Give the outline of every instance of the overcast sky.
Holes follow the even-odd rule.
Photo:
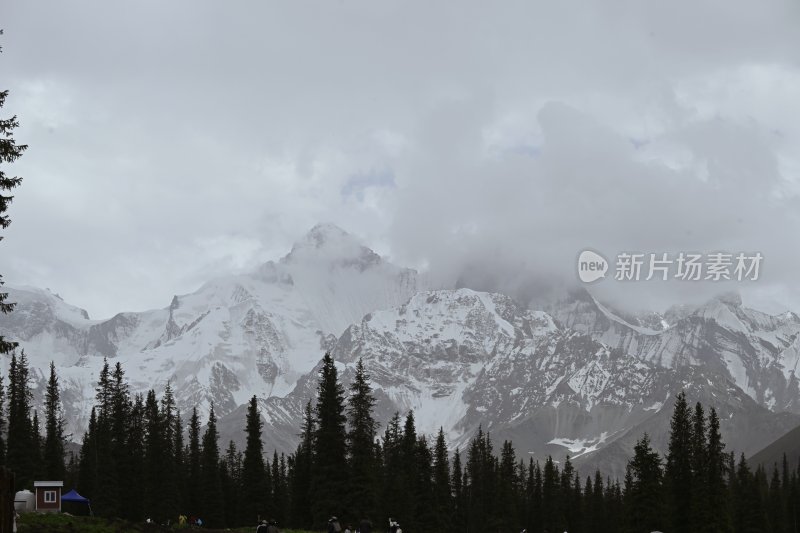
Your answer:
[[[770,310],[800,309],[800,205],[800,4],[795,0],[731,1],[365,2],[32,2],[6,1],[0,11],[0,87],[12,91],[1,114],[17,114],[21,124],[15,138],[31,146],[12,170],[23,177],[0,248],[0,271],[8,284],[48,287],[96,317],[168,305],[173,294],[190,292],[213,276],[242,271],[282,255],[317,221],[337,223],[395,262],[485,287],[547,287],[559,279],[575,281],[575,257],[586,246],[602,252],[761,251],[765,257],[760,281],[738,284],[747,303]],[[710,293],[722,287],[684,283],[616,283],[608,279],[595,286],[600,294],[638,307],[659,306]]]

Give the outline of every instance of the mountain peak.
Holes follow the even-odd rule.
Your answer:
[[[332,223],[318,223],[310,229],[300,242],[307,244],[312,244],[316,247],[319,248],[333,241],[339,241],[345,239],[355,239],[350,234],[338,226]]]
[[[740,293],[737,291],[730,291],[728,292],[722,293],[716,296],[714,299],[724,304],[735,307],[742,307],[742,299]]]
[[[292,250],[281,261],[285,263],[317,263],[322,262],[330,265],[347,266],[356,266],[362,271],[382,261],[381,257],[368,247],[364,246],[358,238],[332,223],[320,223],[315,226],[292,246]]]

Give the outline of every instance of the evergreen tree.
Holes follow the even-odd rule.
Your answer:
[[[381,515],[397,519],[402,516],[407,505],[408,495],[401,494],[402,486],[406,478],[404,471],[405,466],[402,446],[403,434],[400,424],[399,413],[395,412],[385,428],[383,438],[383,490]],[[403,497],[403,501],[399,501],[398,495]]]
[[[517,483],[515,451],[511,442],[505,441],[502,446],[497,489],[498,499],[498,507],[497,511],[498,521],[497,527],[503,530],[509,530],[516,529],[519,524],[512,522],[517,513],[515,496]]]
[[[496,469],[491,440],[479,426],[477,434],[470,444],[467,459],[466,469],[468,478],[467,489],[467,514],[468,524],[480,530],[484,530],[493,526],[495,515],[494,511],[496,502],[495,495],[496,485],[495,481]]]
[[[92,508],[95,513],[101,516],[112,517],[120,516],[120,500],[119,496],[120,486],[117,472],[118,464],[115,460],[112,439],[110,417],[105,412],[101,411],[97,418],[95,441],[96,470],[97,474],[95,492],[85,495],[92,500]]]
[[[764,531],[766,526],[763,514],[757,479],[750,471],[746,459],[742,453],[735,475],[736,480],[734,486],[734,532],[739,533],[754,533]]]
[[[651,448],[649,436],[646,434],[638,441],[634,449],[634,456],[629,463],[626,476],[625,501],[627,522],[629,531],[656,531],[662,529],[663,525],[662,490],[662,475],[661,460],[658,453]]]
[[[65,450],[64,421],[61,409],[58,379],[53,361],[51,361],[49,378],[45,394],[45,440],[43,453],[44,475],[45,479],[60,480],[65,478]]]
[[[176,430],[177,410],[171,383],[167,381],[160,404],[160,422],[161,440],[164,460],[161,483],[161,489],[163,493],[162,509],[166,517],[177,517],[180,503],[179,464],[180,452],[176,447]]]
[[[42,456],[43,452],[43,445],[41,435],[41,430],[38,417],[38,413],[35,409],[33,412],[31,439],[31,461],[33,465],[33,479],[41,479],[43,472]]]
[[[279,468],[280,482],[285,497],[280,508],[277,510],[275,518],[281,523],[285,522],[289,516],[289,512],[291,499],[291,487],[288,474],[287,461],[285,454],[281,452]]]
[[[98,383],[95,389],[96,393],[96,406],[99,408],[98,417],[104,417],[109,415],[111,408],[113,389],[111,373],[110,367],[107,358],[104,358],[104,363],[99,374]]]
[[[223,459],[220,466],[220,472],[221,486],[225,495],[224,504],[224,521],[228,526],[239,523],[246,524],[252,523],[252,520],[246,521],[241,521],[240,517],[242,513],[240,509],[241,499],[241,485],[243,465],[243,454],[237,450],[234,440],[230,440]]]
[[[574,474],[574,470],[568,454],[565,459],[564,466],[560,476],[559,497],[558,510],[559,508],[559,519],[564,528],[568,530],[573,529],[576,525],[572,523],[572,519],[574,509],[570,508],[570,504],[573,487],[572,483]]]
[[[97,429],[96,408],[92,407],[87,430],[84,434],[80,454],[78,484],[79,492],[90,496],[96,493],[95,489],[98,485],[97,450],[96,439],[97,441]]]
[[[670,529],[676,533],[695,533],[692,510],[694,474],[692,469],[693,461],[693,445],[692,417],[686,401],[685,393],[681,392],[677,397],[670,425],[670,437],[665,472],[665,478],[667,494],[668,514]]]
[[[608,530],[605,527],[607,521],[606,516],[606,505],[604,491],[603,479],[599,469],[595,473],[591,503],[592,515],[594,519],[590,529],[586,533],[603,533]]]
[[[414,503],[414,514],[405,520],[413,530],[423,533],[434,533],[435,514],[433,498],[433,483],[432,453],[425,436],[420,436],[417,441],[416,450],[416,476],[413,487]]]
[[[332,357],[327,352],[323,359],[317,391],[317,403],[315,407],[316,422],[314,438],[314,450],[312,480],[312,515],[317,526],[324,524],[330,515],[342,516],[345,505],[344,499],[347,491],[346,432],[345,427],[346,417],[344,413],[344,390],[338,379],[338,373]]]
[[[306,405],[304,412],[304,418],[302,426],[301,440],[292,460],[290,518],[292,525],[305,529],[311,528],[313,521],[308,508],[311,491],[312,463],[314,452],[314,436],[316,432],[312,407],[310,400]]]
[[[129,421],[127,429],[128,463],[130,468],[129,475],[126,481],[126,491],[124,511],[122,516],[132,521],[140,521],[145,519],[145,494],[148,489],[146,481],[150,481],[149,477],[153,474],[145,469],[146,439],[145,406],[142,394],[136,394],[130,410]]]
[[[453,514],[454,516],[453,525],[450,529],[451,533],[465,530],[466,526],[465,521],[467,507],[463,476],[463,470],[460,451],[457,447],[453,457],[452,472],[453,504]]]
[[[202,516],[204,523],[211,527],[218,528],[224,526],[224,505],[220,474],[220,462],[216,418],[213,403],[210,407],[208,422],[202,441],[201,468],[201,488]]]
[[[255,522],[259,517],[264,517],[266,512],[266,502],[265,471],[261,433],[263,425],[261,419],[255,394],[249,402],[246,418],[246,444],[242,472],[242,499],[240,505],[241,514],[239,518],[242,524]]]
[[[188,458],[187,463],[188,468],[186,490],[189,514],[193,516],[197,516],[202,512],[201,489],[201,458],[200,435],[200,424],[199,417],[196,406],[193,408],[189,423],[189,441],[187,453]]]
[[[93,470],[95,474],[93,493],[86,494],[92,501],[93,512],[101,516],[119,516],[119,478],[117,470],[119,466],[115,456],[117,449],[114,443],[112,411],[113,413],[114,383],[108,361],[104,357],[104,363],[99,375],[96,391],[96,421],[93,438]]]
[[[125,505],[120,480],[129,480],[132,474],[131,457],[128,449],[127,436],[131,405],[129,387],[125,379],[121,362],[116,362],[110,377],[110,384],[109,405],[104,413],[102,426],[108,431],[109,461],[113,464],[113,468],[107,471],[110,479],[106,483],[115,499],[113,511],[109,511],[109,515],[120,516]]]
[[[347,411],[349,430],[347,435],[350,485],[348,492],[350,498],[347,503],[351,515],[358,519],[375,515],[376,511],[377,467],[374,454],[374,446],[377,424],[373,417],[375,401],[369,381],[369,376],[366,371],[362,359],[359,359],[347,404]]]
[[[446,532],[453,519],[453,499],[450,475],[450,466],[449,462],[446,442],[444,432],[441,426],[435,444],[433,455],[433,498],[435,518],[432,524],[431,524],[436,531]]]
[[[284,518],[284,511],[287,501],[287,488],[285,484],[285,477],[282,473],[281,468],[281,462],[276,450],[274,451],[271,466],[272,497],[270,519],[277,521],[278,523],[282,523]]]
[[[148,391],[144,406],[145,441],[144,450],[145,488],[145,507],[148,517],[161,523],[171,516],[171,510],[168,506],[165,483],[165,471],[167,467],[166,463],[172,460],[166,453],[165,447],[164,422],[154,390]]]
[[[727,460],[720,431],[720,423],[715,409],[711,407],[708,419],[708,436],[706,454],[707,466],[706,470],[707,480],[705,485],[706,491],[703,499],[707,509],[709,509],[708,518],[705,529],[711,533],[722,533],[730,531],[731,526],[730,513],[728,502],[728,491],[726,486]]]
[[[407,530],[418,530],[417,522],[418,504],[421,496],[416,492],[418,486],[420,465],[418,455],[418,443],[413,410],[409,411],[406,416],[400,441],[400,460],[403,466],[400,475],[396,477],[393,485],[395,493],[394,500],[396,519],[402,520]]]
[[[767,514],[769,521],[769,531],[773,533],[786,533],[784,518],[782,491],[780,476],[777,463],[774,463],[773,469],[767,493],[765,495],[767,499]]]
[[[533,532],[538,532],[542,531],[544,518],[543,505],[543,476],[541,467],[539,463],[531,461],[533,468],[533,478],[530,496],[531,504],[530,524]]]
[[[30,412],[31,408],[32,396],[27,358],[23,350],[18,358],[13,351],[9,369],[7,453],[6,458],[7,465],[15,472],[15,479],[18,490],[27,488],[31,490],[36,467],[36,457],[37,453],[34,447],[34,430]]]
[[[693,480],[691,487],[693,492],[692,505],[692,525],[697,530],[708,531],[710,527],[712,510],[707,507],[708,481],[708,457],[707,432],[705,414],[702,404],[696,403],[692,421],[692,439],[691,452]]]
[[[27,145],[17,144],[13,137],[14,130],[20,125],[15,114],[9,118],[0,118],[0,228],[4,229],[8,227],[11,221],[6,213],[13,199],[12,195],[4,194],[21,184],[21,177],[9,177],[5,171],[5,165],[15,162],[26,149]],[[12,311],[15,304],[7,302],[8,293],[0,292],[0,313],[6,314]],[[0,336],[0,354],[8,353],[16,347],[17,343],[6,340],[3,336]],[[4,106],[9,90],[1,90],[0,95],[0,109]],[[0,287],[4,283],[0,274]]]
[[[3,383],[3,376],[0,375],[0,464],[6,465],[6,442],[4,437],[6,429],[5,402],[5,391]],[[1,338],[0,342],[2,342]]]
[[[559,472],[553,461],[552,457],[548,456],[544,466],[542,478],[542,524],[544,529],[550,531],[555,531],[561,526],[558,514],[559,504]]]
[[[187,479],[186,466],[186,455],[184,447],[183,432],[183,425],[180,413],[176,408],[174,420],[174,443],[173,447],[174,453],[175,477],[175,481],[178,488],[178,497],[177,499],[179,512],[184,513],[188,506],[188,496],[186,492],[186,483]]]

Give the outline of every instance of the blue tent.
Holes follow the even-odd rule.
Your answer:
[[[67,493],[62,495],[62,502],[68,502],[89,503],[89,499],[82,496],[74,489]]]
[[[91,510],[90,500],[82,496],[74,489],[73,489],[67,493],[62,495],[61,502],[72,502],[82,504],[86,504],[90,515],[93,515],[92,508]]]

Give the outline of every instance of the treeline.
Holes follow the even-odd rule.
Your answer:
[[[169,383],[159,399],[151,389],[146,395],[131,394],[121,365],[104,364],[96,389],[96,401],[79,454],[65,454],[64,422],[60,407],[58,378],[52,363],[45,398],[43,436],[37,410],[32,408],[28,365],[24,354],[12,356],[4,405],[0,449],[5,463],[16,472],[18,488],[30,487],[34,479],[61,479],[92,500],[94,513],[133,520],[174,521],[179,514],[201,517],[211,528],[251,525],[259,518],[272,518],[285,527],[320,529],[333,514],[345,525],[370,518],[380,532],[390,516],[412,533],[507,531],[593,533],[679,532],[797,532],[797,513],[800,502],[799,471],[782,462],[768,475],[762,467],[752,471],[742,455],[737,464],[722,442],[717,414],[712,407],[707,416],[701,404],[690,409],[683,392],[677,397],[671,421],[668,454],[664,457],[652,449],[646,433],[637,443],[624,480],[610,480],[599,472],[582,479],[568,458],[561,464],[549,457],[543,462],[518,458],[511,442],[503,442],[497,454],[491,436],[480,429],[465,450],[450,454],[442,429],[433,441],[417,433],[412,411],[402,418],[396,413],[379,436],[373,413],[375,401],[368,375],[360,360],[349,392],[339,381],[336,366],[328,353],[323,359],[315,402],[307,402],[297,450],[288,457],[273,451],[270,459],[263,448],[261,418],[255,396],[249,403],[245,425],[246,443],[242,451],[232,441],[221,451],[213,405],[202,429],[196,408],[184,426]]]

